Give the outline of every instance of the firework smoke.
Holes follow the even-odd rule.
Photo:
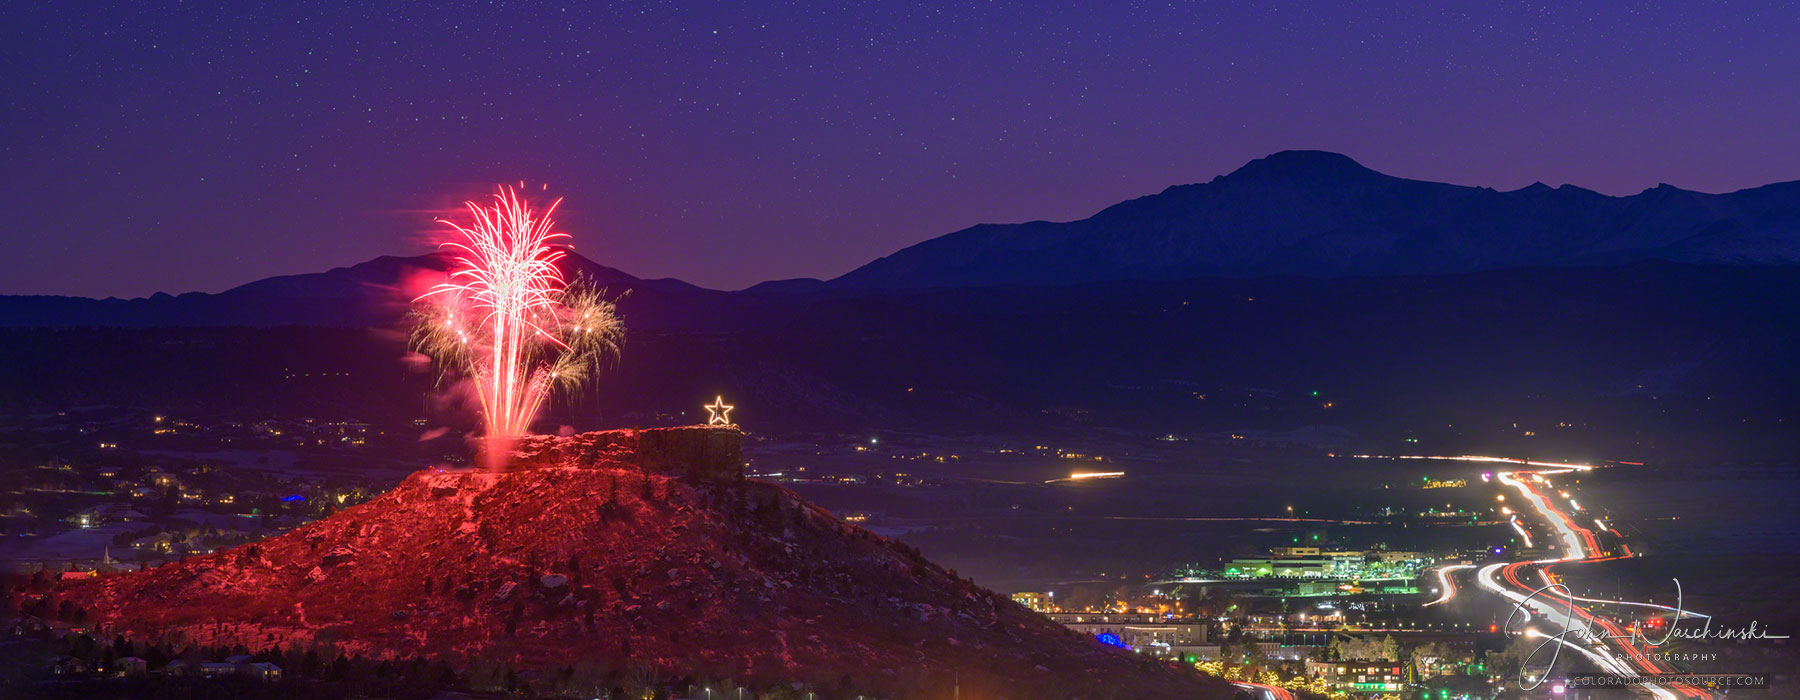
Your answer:
[[[489,207],[473,201],[465,203],[471,222],[468,226],[440,219],[459,238],[439,246],[456,252],[449,279],[416,299],[414,345],[444,367],[456,368],[473,382],[481,403],[490,466],[497,466],[513,439],[525,434],[552,391],[569,391],[596,373],[603,361],[617,356],[624,330],[613,305],[584,283],[568,284],[557,265],[566,253],[556,244],[569,236],[552,231],[552,217],[560,198],[538,213],[511,188],[501,187]]]

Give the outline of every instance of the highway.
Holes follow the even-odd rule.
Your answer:
[[[1247,682],[1234,682],[1234,686],[1250,691],[1254,700],[1294,700],[1294,696],[1287,690],[1279,687],[1257,683]]]
[[[1421,607],[1429,607],[1446,603],[1454,598],[1456,591],[1452,576],[1455,572],[1475,568],[1474,564],[1460,564],[1436,569],[1436,574],[1439,581],[1440,591],[1439,597]]]
[[[1564,554],[1561,558],[1489,563],[1476,568],[1474,578],[1479,589],[1510,601],[1518,611],[1508,623],[1508,629],[1522,628],[1525,635],[1561,645],[1555,670],[1566,672],[1570,653],[1584,659],[1603,672],[1630,677],[1652,677],[1677,671],[1646,653],[1654,649],[1641,641],[1634,645],[1626,621],[1595,610],[1603,608],[1636,607],[1676,613],[1679,617],[1706,617],[1690,611],[1648,603],[1602,600],[1573,596],[1561,585],[1545,591],[1555,580],[1554,567],[1633,557],[1627,545],[1619,544],[1616,552],[1603,547],[1595,532],[1580,523],[1590,521],[1604,533],[1606,525],[1587,516],[1577,501],[1556,489],[1551,479],[1567,472],[1572,465],[1555,465],[1561,470],[1499,472],[1494,478],[1501,486],[1513,490],[1519,498],[1508,502],[1529,504],[1515,515],[1514,527],[1525,533],[1527,523],[1548,528],[1558,551]],[[1642,691],[1660,700],[1714,698],[1710,691],[1679,683],[1648,682],[1641,686]],[[1457,572],[1476,567],[1465,565],[1437,570],[1442,587],[1440,597],[1427,605],[1443,604],[1458,595],[1453,581]],[[1582,513],[1581,520],[1571,513]]]

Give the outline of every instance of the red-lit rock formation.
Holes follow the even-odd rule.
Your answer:
[[[968,698],[1203,698],[1228,696],[1230,687],[1076,635],[922,558],[915,550],[840,521],[776,485],[743,480],[736,431],[692,428],[612,432],[527,440],[519,447],[519,468],[505,473],[420,471],[377,499],[277,537],[165,567],[72,585],[64,598],[88,610],[107,634],[182,635],[205,644],[240,644],[254,648],[329,640],[363,656],[436,656],[458,664],[485,658],[539,670],[592,662],[753,683],[788,682],[895,697],[942,697],[955,677]]]
[[[733,427],[692,426],[688,427],[601,431],[565,437],[534,436],[521,438],[515,446],[512,462],[514,468],[570,467],[615,468],[623,464],[659,474],[680,477],[693,482],[731,483],[742,479],[744,462],[741,447],[741,433]]]

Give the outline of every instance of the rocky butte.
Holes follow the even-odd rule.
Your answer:
[[[101,634],[257,649],[326,643],[369,658],[440,658],[452,664],[503,663],[532,674],[581,667],[677,678],[727,679],[753,688],[802,683],[824,698],[862,694],[896,698],[948,697],[955,682],[968,698],[1203,698],[1231,696],[1232,686],[1073,633],[927,560],[914,549],[843,522],[780,486],[744,479],[741,434],[734,429],[692,427],[614,431],[524,439],[509,471],[417,471],[388,493],[277,537],[155,569],[74,583],[62,597],[89,612]]]

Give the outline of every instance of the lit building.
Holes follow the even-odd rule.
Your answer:
[[[238,666],[240,675],[266,682],[272,682],[281,681],[282,668],[274,664],[266,662],[252,662]]]
[[[1172,649],[1196,647],[1205,643],[1208,637],[1206,626],[1198,620],[1173,620],[1156,613],[1131,613],[1051,612],[1046,614],[1051,620],[1079,633],[1101,639],[1113,644],[1146,653],[1161,655],[1170,653]]]
[[[1011,595],[1012,600],[1027,608],[1036,612],[1045,613],[1052,612],[1056,610],[1052,593],[1038,592],[1018,592]]]
[[[1307,674],[1322,677],[1330,689],[1352,693],[1399,692],[1406,686],[1401,663],[1384,661],[1318,661],[1308,659],[1307,664]]]
[[[1373,554],[1374,560],[1386,564],[1399,564],[1411,562],[1424,563],[1429,563],[1432,559],[1424,553],[1413,551],[1378,551]]]
[[[1278,557],[1253,557],[1233,559],[1225,563],[1225,573],[1226,577],[1251,578],[1276,577],[1324,577],[1336,573],[1337,563],[1335,559],[1320,557],[1294,558]]]

